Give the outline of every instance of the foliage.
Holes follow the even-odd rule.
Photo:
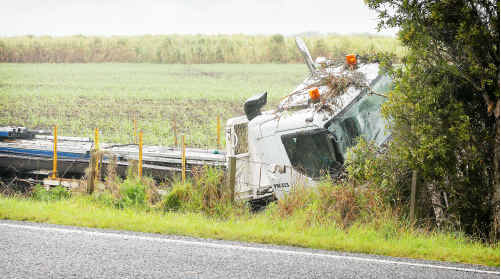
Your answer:
[[[345,163],[345,168],[348,179],[359,185],[367,184],[378,190],[385,204],[390,204],[394,207],[401,207],[407,204],[407,199],[410,187],[410,167],[407,161],[400,158],[392,146],[392,142],[387,143],[385,146],[379,147],[373,142],[368,142],[364,139],[360,138],[357,144],[348,151]]]
[[[492,230],[496,231],[496,205],[499,209],[499,113],[494,110],[499,101],[499,1],[428,0],[422,1],[403,1],[367,0],[368,6],[379,11],[381,27],[400,27],[399,38],[409,51],[402,66],[393,72],[396,82],[396,88],[388,97],[388,101],[383,107],[382,112],[391,122],[393,141],[390,151],[410,169],[418,171],[423,187],[433,186],[440,195],[444,192],[447,199],[441,197],[449,223],[468,232],[485,237]],[[431,212],[429,206],[420,211],[426,218]]]
[[[293,187],[289,193],[286,193],[284,197],[278,200],[276,205],[273,209],[278,218],[287,218],[300,215],[305,216],[305,223],[307,226],[328,225],[336,225],[345,230],[355,223],[369,223],[374,219],[380,217],[385,208],[381,196],[381,191],[375,187],[370,185],[359,185],[347,182],[341,183],[334,183],[328,176],[315,188],[310,188],[300,185]]]
[[[355,224],[343,231],[335,223],[304,226],[305,215],[298,214],[289,218],[273,218],[268,210],[247,216],[223,219],[213,218],[205,214],[186,212],[168,212],[137,210],[119,210],[113,207],[100,206],[87,196],[72,197],[71,199],[51,202],[40,202],[27,199],[0,196],[0,219],[21,220],[84,227],[106,228],[116,230],[123,230],[172,235],[186,235],[200,238],[223,239],[234,241],[288,245],[318,249],[373,254],[421,259],[499,266],[499,245],[488,245],[457,233],[431,232],[402,225],[385,216],[372,218],[382,225],[378,226],[370,224]]]
[[[147,203],[146,187],[144,183],[140,179],[134,178],[129,178],[124,181],[120,186],[120,198],[116,204],[119,208],[134,207],[142,208],[146,207]]]
[[[170,192],[162,198],[162,208],[166,211],[174,211],[179,210],[195,212],[202,212],[207,215],[222,218],[226,218],[233,214],[242,214],[246,211],[243,204],[232,201],[230,192],[224,180],[224,173],[222,170],[209,166],[205,166],[198,169],[192,170],[193,174],[192,180],[186,183],[174,182],[173,186]]]
[[[297,50],[294,41],[294,37],[285,37],[278,34],[269,36],[229,35],[161,35],[96,37],[76,36],[59,37],[41,36],[28,36],[0,38],[0,62],[31,63],[97,63],[108,62],[190,64],[232,63],[302,63],[303,59]],[[367,35],[358,35],[344,36],[336,35],[322,36],[318,35],[305,38],[308,45],[312,47],[313,54],[335,57],[353,53],[364,55],[379,51],[384,51],[395,53],[400,58],[405,52],[398,41],[390,37]]]
[[[169,193],[163,197],[161,206],[163,210],[168,211],[176,211],[181,209],[189,201],[191,193],[190,192],[190,186],[187,184],[183,184],[178,182],[173,185]]]
[[[58,200],[67,199],[71,197],[71,193],[65,188],[61,186],[53,187],[47,190],[47,189],[39,184],[37,184],[33,189],[32,193],[32,197],[34,200],[43,201],[54,201]]]

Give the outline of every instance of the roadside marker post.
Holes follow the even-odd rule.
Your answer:
[[[99,132],[98,128],[95,128],[94,133],[94,149],[95,149],[93,153],[96,158],[94,159],[95,161],[95,180],[101,179],[100,178],[100,173],[99,168],[100,160],[98,152],[100,148],[99,147]]]
[[[410,219],[411,223],[414,223],[415,219],[415,208],[416,192],[416,188],[417,172],[415,169],[412,173],[411,191],[410,208]]]

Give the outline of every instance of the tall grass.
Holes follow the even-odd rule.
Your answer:
[[[152,203],[148,202],[148,189],[152,185],[137,178],[131,177],[119,182],[120,193],[114,197],[108,190],[90,196],[74,194],[71,198],[52,199],[48,202],[17,197],[0,197],[0,218],[61,224],[168,234],[175,234],[222,239],[297,246],[314,248],[446,261],[499,266],[499,244],[490,245],[475,241],[457,232],[452,233],[435,231],[414,227],[380,203],[379,194],[372,189],[358,189],[352,185],[336,185],[326,181],[317,189],[298,187],[283,200],[269,205],[266,209],[257,213],[252,213],[243,205],[229,200],[221,183],[221,174],[217,169],[206,169],[200,171],[199,176],[186,183],[174,182],[168,194],[163,199]]]
[[[0,38],[0,62],[33,63],[69,63],[110,62],[198,64],[221,63],[302,63],[302,58],[296,48],[293,37],[285,37],[281,35],[267,36],[233,35],[157,35],[97,37],[75,36],[58,37],[42,36],[38,37],[32,36],[8,37]],[[395,38],[369,35],[318,35],[304,38],[314,57],[319,56],[336,57],[350,53],[357,53],[361,55],[371,54],[375,52],[385,52],[392,53],[399,57],[403,56],[405,50]]]

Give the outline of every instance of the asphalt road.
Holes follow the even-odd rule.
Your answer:
[[[328,251],[269,245],[252,244],[224,241],[107,230],[81,228],[0,220],[0,278],[7,278],[499,278],[499,269],[475,266],[357,254],[340,253]]]

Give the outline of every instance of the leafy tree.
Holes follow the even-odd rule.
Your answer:
[[[472,233],[479,233],[486,237],[488,231],[495,240],[499,235],[499,110],[499,0],[366,0],[367,5],[379,12],[379,28],[399,28],[398,37],[409,50],[401,68],[395,71],[396,87],[382,111],[391,120],[394,138],[393,150],[414,169],[419,170],[433,208],[433,214],[438,224],[453,223]]]

